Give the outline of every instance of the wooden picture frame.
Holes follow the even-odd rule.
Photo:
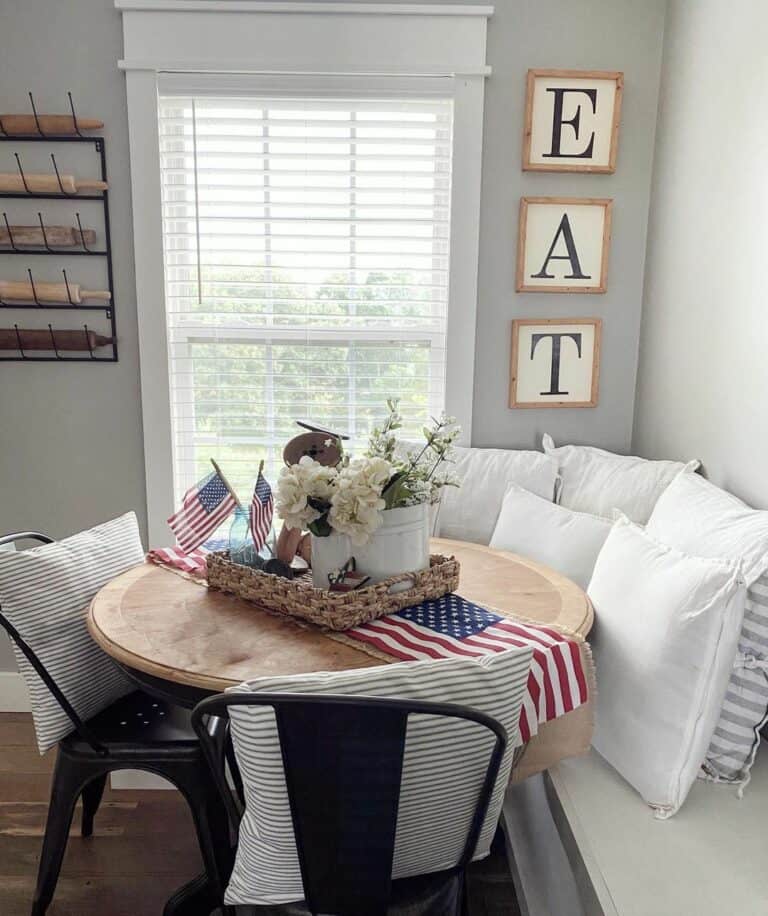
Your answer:
[[[580,293],[606,293],[607,280],[612,218],[612,199],[594,198],[524,197],[520,200],[516,279],[516,292]],[[529,221],[532,209],[538,207],[548,208],[549,227],[543,236],[535,241],[536,251],[531,250]],[[579,207],[604,209],[598,221],[602,235],[599,242],[593,237],[596,227],[580,226],[578,232],[574,234],[573,227]],[[554,274],[544,277],[552,260],[568,260],[571,275],[564,274],[563,279],[595,281],[591,282],[558,282]],[[563,236],[568,258],[554,253],[555,246]],[[532,264],[535,257],[536,266],[542,265],[538,274],[533,273]],[[583,267],[580,251],[589,255]]]
[[[578,172],[609,174],[615,172],[624,77],[621,71],[529,69],[527,75],[522,165],[523,171]],[[586,131],[590,131],[590,138],[586,140]]]
[[[512,321],[509,403],[509,408],[592,408],[598,405],[602,320],[597,318],[551,318],[547,319],[516,319]],[[552,338],[549,365],[540,363],[547,351],[539,351],[538,345],[548,337]],[[541,391],[542,366],[549,375],[549,391]],[[585,363],[572,372],[580,360],[586,360],[589,355],[592,365]],[[574,345],[572,350],[565,350],[562,343],[569,340]],[[571,364],[563,368],[564,355]],[[536,339],[536,328],[541,328],[540,337]],[[526,377],[526,368],[531,370],[531,378]],[[520,362],[526,353],[526,363]],[[568,384],[568,390],[562,390],[562,386]]]

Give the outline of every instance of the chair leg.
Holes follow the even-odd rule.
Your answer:
[[[83,804],[81,833],[82,837],[88,837],[92,836],[94,818],[98,810],[103,794],[106,782],[107,775],[105,774],[96,778],[86,785],[82,792],[82,806]]]
[[[75,805],[81,792],[84,780],[89,774],[84,774],[81,766],[65,757],[59,750],[54,771],[48,815],[38,871],[37,883],[32,908],[32,916],[43,916],[51,902],[53,897],[65,851]]]
[[[200,767],[180,773],[174,773],[167,776],[179,789],[187,800],[193,819],[209,885],[216,898],[216,905],[221,906],[224,888],[228,882],[233,863],[233,854],[229,823],[225,808],[212,779],[206,763],[202,763]]]

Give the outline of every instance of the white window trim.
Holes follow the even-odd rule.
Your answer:
[[[454,104],[450,258],[446,391],[446,410],[458,418],[464,430],[464,444],[469,444],[472,422],[484,90],[484,79],[490,72],[485,60],[487,21],[494,7],[457,5],[259,2],[246,0],[115,0],[116,9],[122,10],[125,58],[118,64],[126,73],[129,127],[147,503],[150,545],[163,545],[171,540],[166,520],[173,510],[173,463],[163,253],[158,120],[158,78],[160,74],[270,74],[374,77],[377,85],[386,77],[406,78],[435,76],[451,78]]]

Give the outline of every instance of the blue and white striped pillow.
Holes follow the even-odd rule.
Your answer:
[[[131,690],[132,686],[116,664],[97,646],[88,633],[86,619],[90,602],[98,590],[118,574],[143,561],[144,555],[135,514],[131,512],[116,519],[60,541],[22,551],[0,553],[0,608],[34,651],[81,718],[88,719]],[[17,663],[28,687],[39,748],[41,755],[73,730],[71,721],[21,652],[14,646]]]
[[[747,587],[744,618],[736,657],[719,718],[702,766],[704,775],[719,781],[746,783],[760,741],[760,730],[768,716],[768,511],[752,509],[738,498],[716,486],[698,474],[684,473],[677,477],[659,499],[648,523],[648,532],[661,541],[695,556],[714,557],[740,564]]]
[[[747,591],[744,620],[739,642],[738,653],[718,722],[706,755],[704,770],[710,776],[723,781],[746,782],[759,742],[759,731],[768,719],[768,575],[762,575]]]
[[[475,723],[417,715],[409,719],[399,806],[393,872],[395,878],[428,873],[453,867],[460,858],[494,739],[490,732]],[[509,741],[476,851],[476,858],[487,856],[498,819],[511,767],[514,748],[519,745],[518,720],[531,662],[531,650],[526,647],[477,658],[403,663],[351,671],[256,679],[230,689],[227,693],[282,692],[381,696],[453,703],[481,711],[497,719],[507,730]],[[274,715],[269,707],[231,707],[233,743],[245,786],[246,811],[241,824],[235,865],[225,897],[226,904],[279,904],[303,899],[303,890]]]

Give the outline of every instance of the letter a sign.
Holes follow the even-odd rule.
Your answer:
[[[606,291],[612,201],[607,199],[557,198],[521,198],[516,286],[517,292],[535,292],[602,293]]]
[[[621,72],[549,70],[528,70],[526,104],[526,120],[523,154],[523,169],[537,171],[613,173],[615,169],[623,78]]]

